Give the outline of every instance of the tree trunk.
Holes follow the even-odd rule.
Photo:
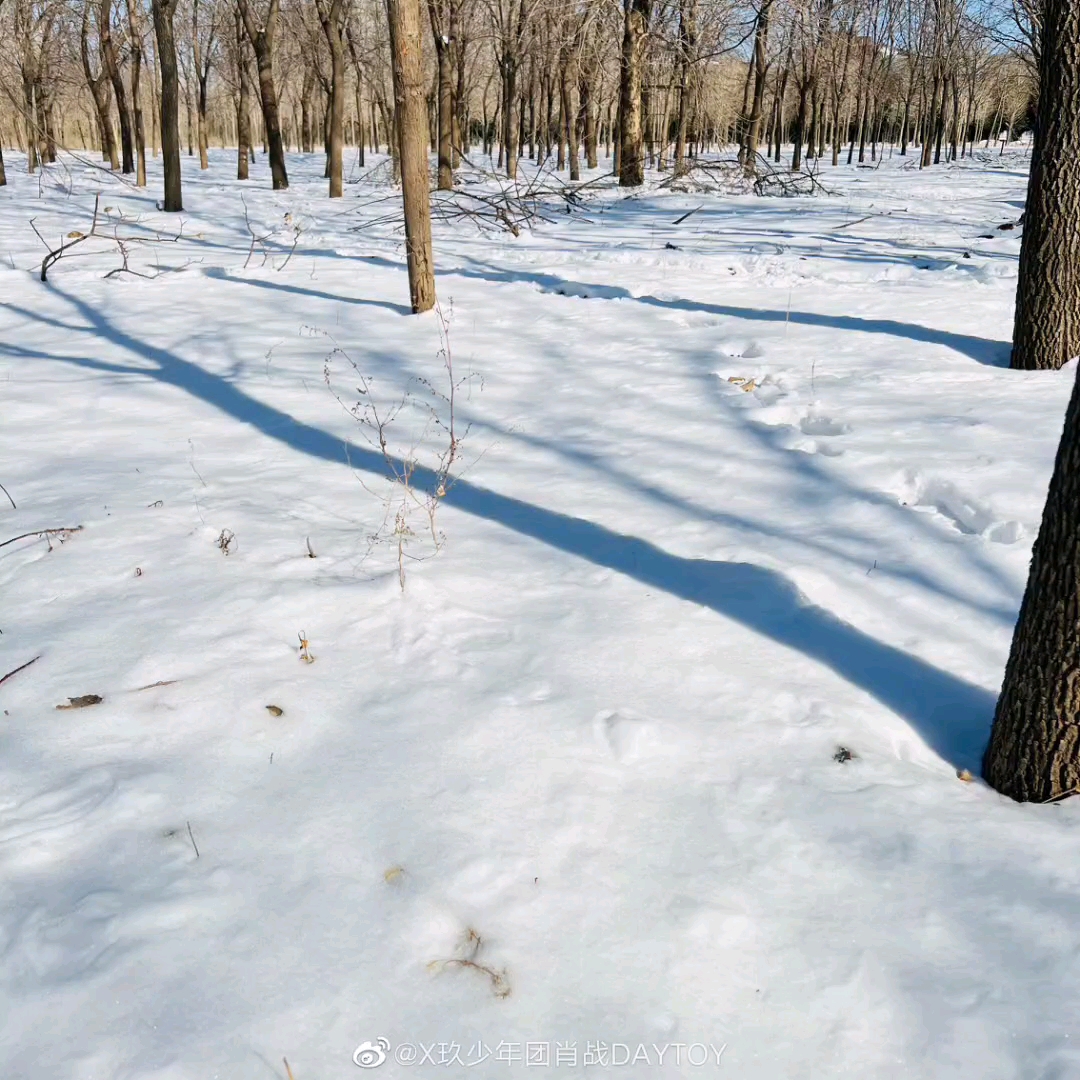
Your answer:
[[[412,310],[415,314],[431,309],[435,302],[435,286],[433,266],[427,144],[427,129],[420,10],[419,0],[387,0],[390,34],[392,67],[401,165],[407,262]]]
[[[168,212],[182,212],[179,117],[179,84],[173,28],[173,21],[177,0],[151,0],[161,77],[160,116],[164,173],[164,196],[163,209]]]
[[[268,12],[264,25],[258,28],[248,0],[237,0],[243,21],[256,56],[260,95],[266,141],[270,159],[273,190],[283,190],[289,188],[281,132],[278,101],[273,78],[273,50],[278,18],[280,0],[270,0]]]
[[[437,185],[439,190],[453,190],[453,69],[452,43],[449,26],[450,14],[445,7],[445,0],[428,0],[428,12],[436,54],[437,70],[437,132],[438,176]]]
[[[238,147],[237,154],[237,180],[245,180],[249,179],[249,161],[251,146],[250,113],[250,92],[246,46],[246,38],[241,17],[237,10],[234,15],[238,91],[237,120]]]
[[[130,47],[132,64],[131,87],[136,163],[136,186],[146,187],[146,155],[145,130],[140,86],[143,56],[142,46],[143,36],[141,17],[141,9],[137,0],[127,0],[127,9],[131,41]]]
[[[119,116],[122,156],[122,173],[129,174],[135,170],[133,148],[131,116],[128,106],[126,90],[117,60],[111,32],[112,0],[101,0],[99,11],[99,41],[104,64],[113,88]]]
[[[623,187],[641,186],[644,182],[643,128],[642,117],[642,73],[644,46],[650,17],[651,0],[624,0],[624,29],[621,58],[620,79],[620,144],[619,185]]]
[[[809,80],[798,83],[799,104],[793,140],[793,154],[791,168],[791,172],[799,172],[802,167],[803,146],[806,136],[806,128],[808,115],[809,95]]]
[[[1056,32],[1045,34],[1035,138],[1023,228],[1011,367],[1018,369],[1056,369],[1080,353],[1080,39],[1080,7],[1063,0],[1047,0],[1047,25]]]
[[[1080,783],[1080,379],[1073,389],[1002,687],[983,764],[985,778],[994,788],[1017,800],[1043,802],[1076,791]],[[1080,351],[1080,19],[1080,7],[1072,0],[1045,0],[1036,135],[1020,265],[1014,367],[1054,368]]]
[[[101,136],[103,157],[109,161],[110,169],[117,170],[120,164],[110,114],[109,85],[105,71],[94,76],[89,49],[89,17],[90,7],[87,3],[83,10],[80,44],[80,52],[85,78],[93,98]]]
[[[580,156],[577,135],[577,119],[571,96],[571,75],[568,61],[564,61],[560,66],[560,94],[561,110],[564,118],[563,133],[567,146],[567,155],[571,181],[580,181]]]
[[[345,89],[344,44],[342,33],[342,16],[343,0],[317,0],[317,7],[331,57],[331,76],[330,97],[327,120],[327,168],[330,198],[343,197],[343,157]]]
[[[767,71],[767,47],[769,28],[770,11],[773,0],[763,0],[757,19],[754,47],[754,74],[753,95],[742,152],[744,170],[751,175],[756,172],[758,148],[760,144]]]

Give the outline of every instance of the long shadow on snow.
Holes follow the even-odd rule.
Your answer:
[[[460,480],[448,491],[446,502],[461,511],[492,522],[716,612],[820,662],[906,719],[938,754],[954,764],[976,770],[987,738],[995,695],[907,653],[876,640],[822,608],[807,603],[793,584],[780,573],[751,564],[688,559],[675,556],[635,537],[618,534],[589,521],[564,515]],[[0,352],[24,358],[56,360],[103,372],[145,376],[188,393],[291,448],[317,458],[385,475],[387,467],[379,454],[304,423],[248,395],[217,375],[120,330],[93,306],[50,284],[48,289],[76,309],[89,325],[75,328],[106,339],[156,368],[119,364],[84,357],[64,356],[18,346],[0,345]],[[421,470],[414,474],[417,485],[434,486],[434,474]],[[34,313],[4,305],[32,318]]]
[[[987,366],[1007,366],[1010,346],[1007,342],[939,330],[889,319],[875,319],[804,312],[740,307],[685,299],[664,300],[650,295],[636,295],[620,286],[590,284],[570,281],[551,274],[501,270],[471,259],[477,269],[459,268],[442,272],[499,283],[531,283],[545,292],[582,298],[624,299],[664,309],[697,312],[747,320],[798,324],[832,329],[892,335],[923,343],[945,345]],[[378,256],[367,256],[367,260],[397,265]]]

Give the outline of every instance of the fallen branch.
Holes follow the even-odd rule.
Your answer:
[[[82,525],[74,527],[68,527],[45,529],[28,532],[12,538],[0,543],[0,548],[16,542],[22,539],[33,537],[57,535],[61,535],[61,542],[66,539],[68,535],[83,529]]]
[[[0,684],[2,684],[12,677],[30,666],[42,657],[39,654],[29,661],[16,668],[9,672],[0,679]]]
[[[94,236],[96,232],[99,211],[100,193],[95,198],[94,211],[90,231],[86,233],[75,231],[68,234],[68,242],[62,243],[57,249],[49,249],[49,245],[34,224],[34,218],[29,223],[32,229],[49,251],[42,263],[40,273],[40,281],[46,282],[48,269],[68,251],[73,247]]]
[[[4,486],[0,483],[0,489],[8,499],[11,503],[13,509],[18,509],[13,499],[10,494]]]

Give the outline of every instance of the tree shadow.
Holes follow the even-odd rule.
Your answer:
[[[977,771],[993,714],[994,695],[917,657],[879,641],[804,598],[792,582],[777,571],[751,564],[680,558],[636,537],[620,534],[586,520],[561,514],[460,480],[449,489],[445,502],[455,509],[508,528],[552,547],[709,609],[761,635],[816,660],[908,721],[934,751],[954,765]],[[135,337],[113,324],[99,309],[49,283],[49,293],[67,302],[84,322],[69,325],[10,304],[2,305],[30,319],[109,341],[137,358],[134,364],[113,363],[86,356],[68,356],[0,342],[0,353],[19,358],[58,361],[95,371],[144,377],[173,386],[294,450],[319,459],[385,476],[388,468],[380,454],[305,423],[246,394],[235,385],[176,354]],[[431,472],[416,470],[413,483],[432,490],[438,479]]]
[[[621,286],[601,285],[577,282],[546,273],[522,271],[506,271],[469,259],[474,267],[449,270],[442,273],[500,283],[528,283],[536,286],[543,292],[586,299],[624,299],[663,309],[702,313],[751,321],[786,323],[838,330],[890,335],[922,343],[945,346],[988,366],[1007,367],[1011,348],[1010,343],[926,327],[896,320],[820,314],[812,312],[751,308],[684,299],[665,300],[651,295],[636,295]]]
[[[208,268],[205,273],[208,278],[244,286],[250,286],[339,303],[383,308],[399,315],[411,315],[411,308],[391,302],[330,293],[319,290],[256,277],[235,277],[224,268]]]

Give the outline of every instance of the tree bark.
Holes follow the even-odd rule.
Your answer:
[[[644,136],[642,114],[642,74],[644,47],[651,11],[651,0],[624,0],[624,29],[620,73],[620,143],[619,186],[624,187],[641,186],[644,182]]]
[[[760,142],[767,71],[767,49],[770,13],[773,0],[762,0],[756,23],[754,49],[754,73],[753,94],[742,153],[744,170],[751,175],[756,172],[758,146]]]
[[[453,44],[450,33],[450,13],[447,9],[446,0],[428,0],[428,10],[437,63],[437,129],[438,175],[437,185],[439,190],[452,190],[454,185],[453,174],[453,130],[454,126],[453,83]]]
[[[343,0],[317,0],[317,8],[331,56],[331,75],[330,98],[327,121],[327,168],[329,180],[329,198],[335,198],[343,196],[343,158],[345,87],[344,44],[342,30]]]
[[[431,309],[435,302],[435,286],[433,266],[427,144],[427,124],[419,0],[387,0],[393,77],[402,179],[407,262],[412,310],[417,314]]]
[[[1065,0],[1047,0],[1042,39],[1041,85],[1022,239],[1011,367],[1018,369],[1056,369],[1080,353],[1080,6]]]
[[[114,170],[119,168],[119,160],[114,132],[111,123],[108,79],[105,70],[101,71],[95,76],[89,50],[89,26],[90,4],[84,5],[80,38],[80,52],[85,78],[93,98],[101,135],[103,156],[109,161],[110,168]]]
[[[270,0],[267,16],[262,26],[257,25],[249,0],[236,0],[256,56],[261,104],[272,175],[272,186],[275,191],[289,188],[282,140],[278,101],[273,76],[273,51],[279,13],[280,0]]]
[[[238,149],[237,154],[237,180],[245,180],[249,179],[249,161],[251,146],[250,111],[250,89],[248,73],[248,61],[246,49],[246,38],[241,17],[238,11],[234,13],[234,22],[238,91],[237,118]]]
[[[134,162],[131,117],[128,105],[126,91],[117,59],[111,31],[112,0],[101,0],[99,11],[99,40],[103,61],[113,89],[119,116],[122,157],[121,173],[128,174],[135,170]]]
[[[179,85],[173,24],[177,0],[152,0],[152,10],[161,76],[160,117],[164,174],[164,196],[163,209],[168,212],[179,212],[183,210],[181,179],[179,118]]]
[[[994,788],[1017,800],[1044,802],[1075,791],[1080,787],[1080,379],[1073,389],[1002,687],[983,764],[985,778]],[[1080,7],[1072,0],[1045,0],[1036,138],[1021,258],[1016,336],[1028,368],[1052,368],[1079,351],[1077,332],[1080,327]]]
[[[141,18],[141,11],[138,0],[127,0],[127,9],[131,43],[131,57],[132,63],[131,86],[136,164],[136,186],[146,187],[146,156],[145,129],[140,86],[143,57],[143,30]]]

